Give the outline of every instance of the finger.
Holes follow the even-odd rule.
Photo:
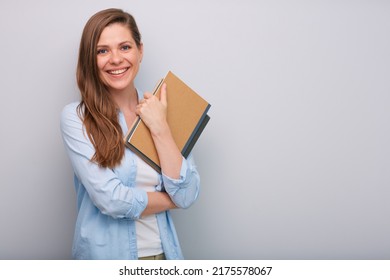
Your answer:
[[[161,91],[160,97],[160,101],[166,108],[167,104],[167,86],[165,82],[162,86]]]
[[[135,111],[136,115],[140,115],[141,113],[141,106],[139,105],[137,105]]]
[[[154,95],[149,92],[145,92],[144,95],[144,99],[148,99],[152,97]]]

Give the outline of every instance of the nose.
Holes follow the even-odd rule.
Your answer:
[[[121,54],[119,53],[121,52],[116,51],[112,51],[110,59],[110,63],[113,64],[120,64],[123,60],[123,58]]]

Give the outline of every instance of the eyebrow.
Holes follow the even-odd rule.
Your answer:
[[[121,42],[117,45],[122,45],[127,43],[132,45],[133,43],[130,41],[125,41]],[[105,45],[103,44],[101,45],[97,45],[98,48],[105,47],[109,47],[109,45]]]

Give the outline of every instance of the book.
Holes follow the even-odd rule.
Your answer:
[[[162,85],[165,83],[167,86],[167,121],[176,144],[184,157],[187,158],[210,119],[207,113],[211,105],[193,90],[179,78],[170,71],[169,71],[165,77],[158,82],[153,92],[153,94],[159,97]],[[158,172],[161,173],[160,161],[151,135],[149,130],[140,117],[137,118],[125,137],[125,145],[135,153]]]

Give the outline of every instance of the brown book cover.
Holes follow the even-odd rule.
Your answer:
[[[167,121],[170,127],[174,139],[179,149],[184,157],[188,156],[210,118],[207,113],[211,105],[171,72],[168,72],[165,78],[159,81],[153,93],[159,97],[161,88],[164,82],[167,86]],[[125,138],[125,145],[138,155],[157,171],[161,173],[159,158],[151,135],[149,130],[139,116],[130,129]]]

